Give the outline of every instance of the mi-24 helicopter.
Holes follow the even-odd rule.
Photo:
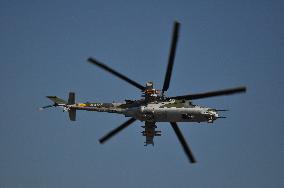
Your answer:
[[[239,93],[247,91],[244,86],[227,89],[201,93],[169,97],[164,94],[169,88],[174,61],[179,32],[180,24],[176,21],[174,24],[171,44],[166,73],[162,90],[155,89],[152,82],[147,82],[145,86],[142,85],[93,58],[89,58],[88,62],[95,65],[139,89],[142,93],[142,99],[134,100],[125,100],[125,102],[119,103],[93,103],[89,102],[83,103],[79,103],[75,101],[75,93],[71,92],[69,94],[68,102],[55,96],[46,96],[55,103],[54,104],[42,107],[41,109],[52,107],[62,107],[64,111],[68,111],[71,122],[76,120],[76,110],[82,110],[100,112],[104,112],[122,114],[126,117],[130,117],[128,120],[98,140],[100,143],[104,143],[118,133],[129,126],[137,120],[144,122],[142,135],[146,137],[145,146],[150,145],[148,144],[154,145],[154,136],[161,136],[161,131],[156,130],[157,126],[156,125],[157,122],[169,122],[174,131],[188,158],[191,163],[195,163],[196,160],[178,126],[177,122],[205,122],[212,123],[217,119],[226,117],[219,116],[218,112],[223,110],[219,110],[212,108],[198,106],[193,104],[192,100]]]

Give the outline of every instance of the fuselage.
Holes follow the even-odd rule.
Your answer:
[[[159,101],[147,102],[147,103],[143,100],[131,101],[126,100],[126,102],[124,103],[77,103],[68,107],[78,110],[82,110],[113,113],[123,114],[127,117],[132,117],[136,119],[141,121],[160,122],[207,122],[211,123],[219,117],[217,111],[211,108],[194,105],[188,100],[177,100]]]

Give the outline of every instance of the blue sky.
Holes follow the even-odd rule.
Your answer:
[[[1,88],[0,131],[0,187],[170,187],[284,187],[283,171],[284,163],[283,116],[284,50],[283,1],[241,1],[95,1],[11,1],[1,0],[0,5],[0,83]],[[246,94],[197,100],[193,103],[231,111],[222,114],[229,118],[216,121],[212,126],[205,123],[195,124],[183,123],[179,124],[199,163],[193,165],[189,164],[171,127],[165,123],[157,124],[163,136],[156,138],[154,147],[143,147],[144,138],[140,133],[142,124],[137,122],[104,145],[99,144],[98,139],[106,133],[126,120],[123,116],[103,113],[79,112],[77,116],[78,122],[69,122],[67,114],[58,109],[50,109],[39,113],[36,108],[51,103],[44,96],[55,95],[66,98],[69,91],[75,91],[78,101],[109,102],[140,98],[140,94],[137,89],[87,63],[86,58],[93,56],[142,84],[149,80],[153,81],[157,88],[161,88],[165,73],[174,19],[181,22],[181,30],[170,88],[167,94],[172,96],[245,85],[249,88]]]

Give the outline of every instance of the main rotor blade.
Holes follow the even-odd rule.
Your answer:
[[[100,62],[95,59],[90,57],[89,59],[88,57],[88,61],[93,64],[96,65],[106,71],[116,76],[121,79],[138,88],[142,91],[146,90],[145,89],[145,87],[138,83],[134,81],[122,74],[118,72],[104,64]]]
[[[134,118],[130,118],[130,119],[118,127],[111,131],[100,139],[99,140],[100,143],[102,144],[118,133],[123,130],[123,129],[127,127],[131,124],[137,119]]]
[[[176,134],[188,158],[191,163],[195,163],[198,161],[196,161],[194,156],[188,145],[179,128],[178,127],[177,123],[176,122],[172,122],[170,123]]]
[[[233,88],[221,90],[208,92],[195,94],[179,96],[171,97],[168,98],[172,99],[186,99],[191,100],[205,98],[219,96],[226,95],[230,95],[238,93],[246,92],[246,87],[243,86],[239,87]]]
[[[174,25],[172,38],[170,52],[168,61],[167,70],[165,76],[162,92],[163,92],[168,90],[171,78],[172,71],[173,67],[177,44],[179,31],[180,25],[180,23],[179,22],[175,22]]]

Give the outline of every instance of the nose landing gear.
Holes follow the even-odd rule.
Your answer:
[[[215,119],[214,116],[209,116],[208,119],[208,123],[213,123]]]

